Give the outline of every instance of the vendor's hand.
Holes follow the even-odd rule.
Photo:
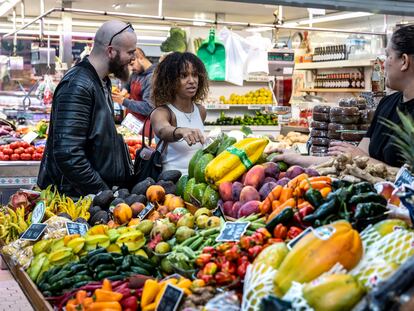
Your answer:
[[[288,164],[291,165],[297,164],[295,163],[298,161],[296,161],[299,156],[300,158],[300,154],[299,154],[292,149],[282,149],[276,148],[271,151],[273,153],[280,153],[279,155],[275,155],[272,159],[273,162],[276,162],[283,161]]]
[[[124,96],[120,93],[112,93],[112,97],[113,101],[121,105],[122,105],[124,100]]]
[[[204,144],[205,140],[205,138],[203,134],[199,129],[183,128],[178,128],[176,131],[176,135],[180,135],[188,144],[190,146],[195,145],[193,144],[199,143]]]
[[[340,154],[347,153],[352,155],[352,157],[359,156],[367,156],[367,154],[357,146],[348,143],[342,142],[332,142],[328,150],[328,155],[332,156],[336,156]]]

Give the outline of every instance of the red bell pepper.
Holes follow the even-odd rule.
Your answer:
[[[256,245],[263,245],[265,241],[265,236],[263,234],[256,232],[251,236],[251,237],[255,244]]]
[[[275,238],[279,238],[283,240],[285,240],[287,235],[287,227],[280,223],[274,228],[273,233],[273,237]]]
[[[241,257],[237,260],[237,264],[239,267],[242,263],[246,262],[249,262],[249,260],[248,256],[247,257],[246,255]]]
[[[237,260],[240,256],[240,248],[235,244],[229,249],[225,251],[224,256],[225,256],[227,260]]]
[[[307,205],[299,209],[299,214],[301,219],[302,219],[306,216],[312,214],[314,211],[315,210],[313,206],[309,204],[310,205]]]
[[[203,280],[206,284],[211,284],[214,279],[214,276],[212,275],[204,275],[202,274],[199,278]]]
[[[261,233],[265,238],[270,238],[272,237],[270,232],[265,228],[260,228],[256,230],[257,233]]]
[[[208,247],[204,247],[202,251],[202,253],[207,253],[212,255],[216,253],[216,249],[215,248],[211,246],[206,246]]]
[[[208,275],[214,275],[217,271],[218,268],[216,263],[210,262],[208,263],[207,263],[203,269],[203,274]]]
[[[124,297],[120,302],[123,309],[124,310],[137,310],[138,306],[138,300],[136,296],[131,296],[129,297],[124,299]]]
[[[246,250],[250,248],[250,247],[254,245],[254,243],[251,237],[249,236],[242,236],[240,239],[240,240],[239,244],[242,249],[246,249]]]
[[[248,250],[248,253],[251,259],[253,259],[262,251],[263,247],[264,246],[257,245],[253,247]]]
[[[228,284],[232,282],[232,276],[231,274],[226,272],[220,271],[215,276],[215,281],[216,281],[218,285],[224,285]]]
[[[303,230],[297,227],[293,226],[292,225],[289,229],[288,233],[287,234],[287,238],[289,239],[293,239],[298,236],[302,231],[303,233]]]
[[[247,261],[248,262],[244,262],[240,264],[237,268],[237,273],[240,277],[241,278],[243,279],[245,276],[247,268],[248,267],[250,263]]]
[[[196,265],[200,267],[202,267],[208,263],[211,259],[212,258],[212,254],[208,253],[203,253],[199,255],[195,261]]]
[[[221,266],[221,271],[226,273],[233,274],[236,272],[236,265],[233,263],[229,261],[225,261]]]

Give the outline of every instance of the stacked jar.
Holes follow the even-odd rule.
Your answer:
[[[313,108],[313,120],[311,123],[310,140],[311,146],[310,150],[310,154],[314,156],[327,156],[330,141],[328,135],[328,129],[330,118],[330,111],[331,107],[324,105],[318,105]]]

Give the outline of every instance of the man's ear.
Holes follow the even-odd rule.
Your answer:
[[[403,53],[401,57],[402,62],[401,71],[402,72],[404,72],[408,70],[411,64],[412,66],[413,62],[412,56],[405,53]]]

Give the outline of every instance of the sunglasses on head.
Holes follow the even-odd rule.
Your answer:
[[[126,30],[131,29],[132,32],[134,32],[134,30],[133,26],[129,23],[127,23],[127,25],[118,32],[113,35],[110,40],[108,44],[109,47],[111,45],[113,40],[116,36],[120,34]]]

